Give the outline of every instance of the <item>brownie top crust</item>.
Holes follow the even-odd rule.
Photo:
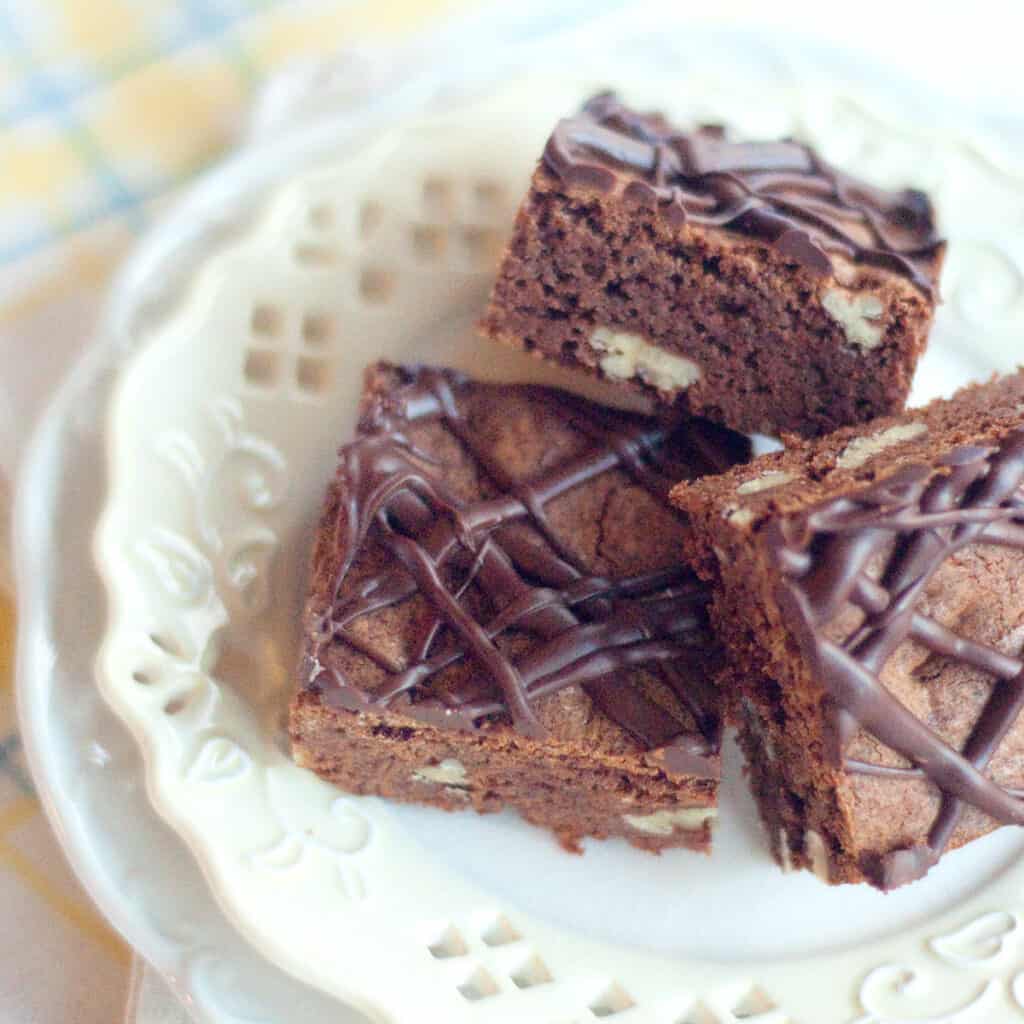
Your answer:
[[[723,568],[745,551],[751,551],[807,670],[826,697],[825,761],[850,779],[859,809],[882,803],[890,817],[880,822],[867,812],[856,819],[858,847],[887,851],[863,866],[874,885],[890,890],[924,875],[946,850],[1001,823],[1024,824],[1024,599],[1019,586],[1024,574],[1024,371],[961,389],[954,397],[809,442],[790,438],[790,449],[674,491],[675,501],[700,521]],[[769,649],[769,673],[778,668],[794,679],[790,648],[780,640]],[[908,839],[895,846],[889,843],[893,828]],[[891,815],[898,802],[901,824],[893,826]]]
[[[986,775],[986,768],[1024,707],[1024,661],[1015,647],[1008,651],[997,636],[980,640],[960,634],[926,612],[924,597],[943,566],[977,544],[1024,553],[1024,428],[991,443],[958,446],[927,464],[910,463],[865,488],[834,497],[802,513],[769,523],[760,539],[782,579],[777,596],[782,609],[837,711],[832,761],[850,773],[928,779],[942,795],[926,844],[891,852],[882,859],[880,883],[891,889],[923,875],[943,853],[968,805],[1001,823],[1024,824],[1024,800]],[[884,669],[897,650],[908,640],[937,661],[957,662],[994,682],[960,750],[944,739],[884,685]],[[850,756],[851,744],[864,731],[904,763]],[[1016,588],[1019,578],[992,580],[994,587]]]
[[[718,650],[708,630],[705,590],[679,558],[684,521],[666,501],[673,480],[726,469],[749,454],[746,439],[699,420],[669,424],[599,406],[572,395],[541,387],[476,383],[450,370],[379,365],[370,370],[356,441],[343,448],[322,520],[314,556],[302,681],[331,705],[351,711],[392,712],[441,726],[468,730],[511,727],[532,738],[544,738],[564,716],[548,714],[550,703],[578,690],[625,741],[674,773],[712,776],[717,770],[720,723],[709,675]]]
[[[602,93],[589,100],[577,115],[559,121],[543,153],[543,166],[565,184],[621,194],[624,200],[655,209],[673,225],[692,224],[723,229],[762,240],[816,274],[833,273],[835,258],[876,267],[903,277],[932,300],[936,298],[944,242],[938,235],[929,197],[917,190],[887,191],[873,187],[830,166],[809,147],[795,141],[737,142],[727,139],[721,126],[703,126],[689,133],[673,127],[659,114],[638,113],[623,105],[612,93]]]

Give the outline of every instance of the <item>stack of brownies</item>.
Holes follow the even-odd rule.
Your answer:
[[[892,888],[922,876],[944,853],[1005,823],[1024,824],[1024,371],[959,391],[953,398],[903,413],[916,364],[928,340],[944,250],[925,194],[882,191],[841,173],[799,142],[739,143],[714,126],[686,132],[601,94],[555,127],[524,200],[481,327],[484,335],[648,395],[657,415],[636,416],[545,387],[476,383],[451,370],[379,364],[368,369],[357,437],[342,449],[316,537],[299,688],[292,705],[291,730],[296,761],[350,791],[482,812],[512,806],[575,851],[583,837],[621,836],[642,849],[711,849],[723,724],[736,726],[773,852],[783,867],[808,867],[824,880]],[[786,450],[751,459],[748,431],[781,436]]]

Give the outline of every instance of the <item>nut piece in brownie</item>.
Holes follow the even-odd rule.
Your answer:
[[[657,115],[638,114],[604,93],[555,126],[519,213],[481,328],[485,335],[570,366],[581,367],[738,430],[814,435],[902,410],[933,316],[944,244],[936,235],[931,205],[921,191],[882,192],[837,170],[806,146],[790,140],[761,143],[733,142],[716,126],[684,132]]]
[[[574,850],[583,836],[622,836],[641,848],[709,848],[719,769],[720,720],[712,678],[722,660],[707,624],[705,590],[680,560],[684,522],[667,501],[673,479],[724,469],[750,454],[746,440],[706,421],[663,424],[542,387],[475,383],[450,370],[377,365],[368,371],[357,438],[341,451],[337,474],[330,486],[315,545],[300,683],[290,711],[294,759],[350,791],[485,813],[509,804]]]
[[[674,488],[673,500],[693,518],[687,549],[698,572],[715,589],[711,621],[728,652],[729,665],[721,680],[741,736],[764,822],[779,862],[812,869],[831,883],[866,881],[887,890],[919,878],[946,852],[1007,823],[1024,823],[1024,466],[1024,372],[960,390],[953,398],[773,454],[720,477]]]

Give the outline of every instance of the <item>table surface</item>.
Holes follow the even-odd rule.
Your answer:
[[[83,344],[83,325],[94,323],[110,273],[177,187],[213,162],[232,144],[254,91],[275,70],[296,58],[329,53],[354,42],[389,42],[478,4],[480,0],[5,0],[0,6],[0,361],[0,518],[4,512],[3,478],[11,479],[22,444],[58,374]],[[95,911],[71,874],[39,808],[22,758],[16,727],[11,674],[14,620],[12,601],[0,595],[0,895],[5,911],[0,936],[0,1024],[110,1024],[122,1018],[132,954]],[[946,57],[973,63],[974,73],[957,75],[961,89],[1008,98],[992,72],[1014,67],[1008,56],[1020,33],[999,33],[986,48],[965,45],[1004,11],[1020,16],[1020,7],[992,0],[958,13],[959,26],[936,10],[929,24],[945,21]],[[868,2],[856,21],[845,25],[843,43],[872,50],[877,58],[897,59],[886,47],[905,38],[917,14],[889,6],[883,34],[876,31],[879,15]],[[778,26],[828,35],[821,4],[779,1],[771,15]],[[939,86],[948,61],[925,46],[900,51],[902,68]],[[716,17],[764,21],[763,4],[738,0],[713,6]]]

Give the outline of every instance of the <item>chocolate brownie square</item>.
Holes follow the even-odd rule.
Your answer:
[[[782,865],[809,867],[831,883],[866,881],[887,890],[922,876],[944,853],[1007,823],[1024,824],[1024,505],[1024,372],[961,390],[953,398],[766,456],[717,478],[678,486],[672,500],[693,519],[687,550],[697,571],[714,589],[712,620],[730,661],[721,681],[740,731],[762,817]]]
[[[932,321],[944,249],[927,196],[917,191],[885,192],[844,174],[797,141],[733,142],[716,126],[684,132],[657,115],[637,113],[604,93],[555,126],[520,211],[480,330],[491,338],[626,385],[744,432],[795,432],[809,437],[902,410]]]
[[[622,836],[640,848],[709,848],[719,769],[720,720],[712,677],[722,662],[706,617],[706,592],[680,560],[684,521],[667,500],[673,480],[725,469],[750,454],[747,440],[711,423],[692,420],[667,425],[546,388],[475,383],[451,371],[378,365],[368,371],[357,438],[342,450],[316,537],[300,684],[291,709],[291,737],[296,761],[350,791],[458,809],[493,811],[507,804],[575,850],[583,836]]]

